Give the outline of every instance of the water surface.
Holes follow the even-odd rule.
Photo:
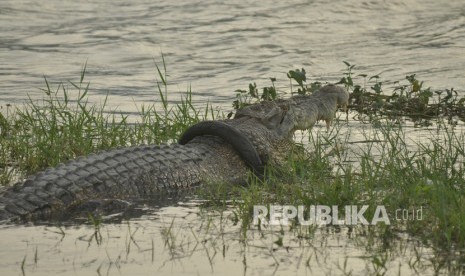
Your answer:
[[[2,102],[17,102],[25,99],[27,93],[40,98],[39,87],[43,87],[43,74],[56,82],[79,79],[79,72],[84,63],[88,62],[88,76],[93,93],[110,94],[114,104],[129,111],[135,109],[132,100],[140,103],[155,100],[157,76],[153,60],[161,66],[161,52],[165,55],[170,81],[174,86],[173,92],[183,92],[191,85],[198,101],[209,100],[214,103],[229,103],[234,96],[233,90],[247,87],[249,82],[255,81],[260,85],[269,84],[268,77],[275,77],[287,85],[285,73],[291,69],[305,67],[311,80],[337,81],[345,70],[344,60],[360,66],[360,73],[379,74],[387,81],[403,79],[405,75],[415,73],[430,86],[440,89],[453,87],[460,90],[465,86],[464,70],[465,66],[465,5],[461,0],[445,1],[290,1],[286,0],[273,3],[265,1],[195,1],[113,1],[83,2],[50,0],[46,1],[28,1],[5,0],[0,2],[0,90]]]
[[[389,275],[433,275],[433,265],[439,265],[433,250],[423,247],[419,241],[409,240],[401,234],[392,243],[390,249],[384,252],[379,252],[379,241],[371,242],[364,231],[350,231],[346,228],[324,228],[315,229],[304,227],[300,230],[289,231],[286,226],[283,232],[280,226],[265,228],[259,231],[255,228],[248,231],[245,239],[240,227],[232,222],[232,212],[226,212],[221,216],[214,213],[201,212],[197,207],[200,202],[193,201],[178,204],[174,207],[165,207],[147,210],[144,216],[121,223],[99,225],[97,232],[93,225],[69,226],[40,226],[0,227],[2,235],[2,247],[10,250],[0,250],[1,263],[0,272],[4,275],[61,275],[65,274],[86,275],[342,275],[347,272],[356,275],[375,275],[380,272]],[[386,258],[384,265],[376,266],[373,258]],[[279,246],[275,243],[279,238],[283,238],[284,246]]]

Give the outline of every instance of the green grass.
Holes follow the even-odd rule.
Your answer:
[[[210,105],[205,106],[201,111],[192,105],[191,91],[186,91],[179,104],[171,105],[168,100],[166,77],[158,70],[162,82],[158,84],[159,104],[154,103],[150,105],[141,107],[138,116],[133,123],[129,117],[107,107],[107,97],[101,105],[89,103],[89,83],[85,82],[86,65],[84,66],[79,81],[75,83],[61,84],[54,89],[45,78],[44,98],[40,101],[29,98],[24,106],[13,108],[9,106],[6,114],[0,114],[0,184],[7,185],[12,183],[13,179],[31,174],[74,158],[94,152],[119,147],[142,144],[165,143],[174,141],[187,127],[207,118],[214,119],[219,116],[218,112],[213,110]]]
[[[344,226],[330,225],[325,228],[336,230],[347,227],[354,235],[364,237],[362,246],[373,256],[373,266],[381,271],[388,255],[395,255],[396,244],[407,242],[404,234],[408,234],[408,240],[421,246],[434,249],[429,261],[441,271],[460,273],[461,253],[465,248],[465,199],[464,190],[465,181],[464,156],[465,134],[459,134],[443,125],[439,136],[434,129],[430,136],[440,138],[418,142],[413,146],[404,140],[405,136],[403,127],[385,121],[376,127],[382,142],[366,142],[362,150],[353,151],[349,142],[341,150],[336,133],[346,125],[341,123],[327,136],[312,132],[310,136],[307,156],[296,153],[283,168],[270,168],[264,182],[252,181],[247,187],[213,186],[205,186],[203,196],[210,201],[204,206],[208,211],[219,212],[234,210],[230,220],[241,226],[240,238],[245,242],[256,229],[265,237],[269,231],[278,231],[265,225],[253,225],[253,208],[257,205],[290,205],[294,206],[335,205],[340,207],[339,213],[344,215],[343,205],[370,205],[365,215],[369,221],[375,210],[375,206],[382,205],[386,208],[391,224]],[[298,220],[294,218],[289,226],[283,226],[282,231],[291,231],[305,244],[305,240],[312,240],[317,226],[300,226]],[[408,210],[409,219],[396,218],[396,210]],[[283,241],[278,238],[275,244],[284,248],[293,244],[292,240]],[[345,159],[348,155],[352,159],[358,160],[357,165]],[[422,216],[413,218],[412,213],[418,214],[421,206]],[[302,152],[300,147],[296,147],[297,153]]]
[[[399,237],[398,233],[407,233],[425,245],[434,248],[444,256],[444,252],[462,252],[465,248],[465,171],[464,167],[465,135],[454,128],[460,118],[460,108],[464,102],[453,95],[453,91],[447,90],[448,99],[440,96],[444,93],[436,91],[437,99],[433,104],[433,93],[413,76],[406,77],[407,84],[396,86],[391,94],[385,96],[379,76],[368,78],[366,74],[357,75],[364,84],[355,84],[354,66],[347,63],[348,71],[340,81],[352,94],[352,109],[361,116],[368,115],[366,123],[374,130],[374,137],[367,134],[361,144],[352,143],[344,131],[347,125],[340,121],[327,133],[311,130],[303,145],[297,142],[285,166],[278,168],[267,168],[267,176],[263,182],[251,176],[247,186],[235,187],[226,184],[212,183],[204,186],[202,196],[209,200],[205,208],[219,212],[233,210],[232,220],[241,225],[241,236],[245,240],[250,230],[258,227],[252,225],[253,206],[274,204],[287,205],[370,205],[365,217],[372,217],[376,205],[385,205],[392,225],[358,226],[353,228],[372,237],[366,246],[384,252]],[[157,86],[160,103],[142,107],[135,121],[107,107],[105,101],[100,106],[89,102],[89,83],[85,83],[85,65],[77,82],[70,82],[53,88],[45,78],[44,100],[40,101],[29,99],[23,107],[9,107],[6,113],[0,116],[0,183],[10,185],[15,178],[28,175],[73,158],[102,150],[146,143],[168,143],[174,141],[189,126],[201,120],[225,118],[208,105],[199,109],[192,105],[192,92],[187,90],[179,104],[172,105],[168,99],[168,86],[166,78],[166,66],[157,69],[161,81]],[[272,86],[264,88],[261,97],[255,84],[249,84],[249,90],[237,90],[237,97],[233,104],[236,108],[261,100],[271,100],[281,93],[275,86],[276,79],[271,79]],[[412,119],[417,126],[428,125],[437,127],[429,132],[433,139],[412,143],[399,121],[404,115],[411,116],[415,113],[423,115]],[[305,87],[305,70],[289,72],[288,78],[299,83],[297,93],[309,93],[321,85],[315,82]],[[419,208],[423,210],[422,220],[394,220],[396,209]],[[376,269],[383,267],[384,253],[375,256],[373,263]],[[313,227],[298,235],[302,239],[311,238]],[[302,231],[295,220],[289,228],[293,231]],[[433,120],[424,121],[433,109],[436,113]],[[276,244],[284,247],[282,238]],[[167,243],[172,239],[165,233]]]

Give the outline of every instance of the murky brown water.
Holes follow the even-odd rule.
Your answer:
[[[235,95],[234,90],[247,87],[248,83],[254,81],[260,86],[269,84],[268,77],[277,77],[279,85],[287,85],[286,71],[304,67],[311,80],[337,81],[345,68],[343,59],[360,66],[359,73],[380,74],[387,82],[403,79],[405,75],[414,73],[429,86],[439,89],[454,87],[462,92],[465,85],[465,4],[461,1],[281,1],[272,4],[266,1],[100,1],[95,3],[70,1],[32,1],[2,0],[0,4],[0,105],[23,102],[28,94],[35,99],[41,98],[44,74],[53,82],[78,81],[81,67],[87,61],[87,80],[91,82],[91,96],[110,94],[110,103],[125,111],[134,112],[136,104],[157,100],[156,90],[157,74],[153,59],[161,67],[161,51],[165,56],[173,100],[192,85],[195,101],[203,103],[208,99],[215,106],[229,106]],[[146,215],[124,223],[105,224],[100,228],[101,241],[96,242],[93,227],[84,225],[59,228],[51,226],[1,226],[0,231],[0,275],[22,275],[22,266],[26,275],[74,274],[79,275],[151,275],[271,275],[338,275],[346,270],[355,274],[376,273],[371,257],[377,254],[366,249],[364,237],[326,229],[318,229],[304,245],[289,231],[285,231],[284,247],[275,246],[278,230],[266,230],[264,238],[252,228],[245,243],[240,241],[239,227],[217,217],[210,219],[201,214],[194,201],[180,206],[149,210]],[[400,240],[388,257],[388,274],[432,274],[431,262],[434,258],[430,249],[421,247],[407,237]],[[427,135],[410,126],[406,131],[413,141]],[[364,139],[363,126],[357,125],[348,129],[362,131],[351,135],[350,141]],[[165,235],[174,219],[171,236]],[[206,222],[212,222],[207,232]]]
[[[345,272],[354,275],[364,275],[388,272],[386,275],[410,275],[416,271],[419,275],[432,274],[433,252],[414,241],[407,242],[407,237],[399,236],[399,241],[392,244],[391,249],[383,254],[366,245],[370,243],[362,233],[349,233],[347,229],[329,228],[314,229],[305,227],[298,231],[289,231],[285,226],[281,234],[281,227],[267,228],[261,231],[254,229],[249,230],[245,239],[241,235],[241,230],[238,225],[234,225],[226,212],[222,219],[219,215],[201,213],[194,202],[149,211],[147,215],[119,224],[105,224],[100,227],[97,240],[94,227],[90,226],[74,226],[57,228],[53,226],[20,227],[1,227],[2,248],[7,250],[0,250],[1,265],[0,270],[1,275],[56,275],[64,274],[87,275],[341,275]],[[383,258],[387,258],[384,267],[374,265],[374,257]],[[275,243],[281,237],[283,241],[283,246],[279,246]],[[307,239],[298,238],[297,234],[307,236]]]
[[[249,82],[256,81],[259,86],[269,85],[268,77],[275,77],[287,85],[286,71],[305,67],[311,80],[338,81],[345,68],[344,60],[361,66],[360,73],[379,74],[388,82],[403,79],[405,75],[414,73],[429,86],[440,89],[453,87],[460,90],[465,86],[465,5],[462,0],[442,1],[307,1],[280,1],[276,2],[235,0],[229,1],[204,0],[200,1],[102,1],[94,2],[18,0],[2,0],[0,4],[0,100],[4,103],[25,100],[27,92],[37,98],[40,94],[39,87],[44,87],[43,74],[55,82],[71,80],[78,81],[80,68],[88,60],[88,79],[91,83],[93,93],[110,94],[114,104],[128,111],[135,109],[132,99],[138,102],[152,101],[156,96],[156,72],[153,59],[161,66],[160,52],[164,53],[170,76],[168,80],[173,84],[171,92],[183,92],[191,85],[196,95],[195,100],[229,105],[236,89],[247,87]]]

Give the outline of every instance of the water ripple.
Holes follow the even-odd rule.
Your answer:
[[[285,71],[306,66],[310,79],[334,81],[339,79],[344,68],[343,60],[362,66],[363,73],[376,74],[381,72],[384,80],[397,80],[412,72],[417,72],[420,78],[436,88],[465,87],[463,72],[465,65],[465,6],[458,0],[444,2],[411,0],[407,1],[318,1],[281,1],[272,5],[265,1],[253,1],[233,0],[225,2],[210,0],[155,2],[146,0],[85,3],[53,0],[47,1],[29,0],[23,1],[5,0],[0,3],[0,62],[3,66],[0,76],[0,88],[3,98],[23,100],[29,92],[34,98],[41,95],[36,88],[43,86],[42,74],[59,81],[78,80],[81,67],[87,60],[91,85],[96,91],[109,91],[122,95],[137,95],[142,102],[147,99],[138,96],[139,91],[156,91],[156,77],[153,59],[161,62],[160,53],[164,53],[170,76],[170,81],[183,87],[190,85],[201,95],[210,95],[211,101],[234,97],[234,90],[248,85],[248,81],[256,80],[267,85],[270,76],[286,83]]]

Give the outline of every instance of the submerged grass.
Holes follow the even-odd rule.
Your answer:
[[[343,205],[369,205],[364,217],[372,218],[378,205],[386,206],[391,225],[381,223],[374,226],[344,226],[330,225],[325,227],[337,229],[347,227],[350,233],[369,237],[364,244],[369,252],[374,252],[372,262],[374,271],[382,275],[390,245],[400,239],[400,233],[407,233],[421,244],[436,249],[435,262],[438,271],[452,262],[461,270],[465,246],[465,171],[464,167],[465,145],[465,134],[454,128],[449,117],[435,121],[436,129],[429,130],[431,138],[412,142],[403,125],[398,123],[399,116],[383,113],[378,116],[375,111],[369,118],[370,133],[362,133],[364,140],[359,143],[351,142],[344,123],[340,120],[327,134],[315,130],[308,132],[308,138],[295,145],[287,164],[280,168],[268,168],[264,182],[251,177],[248,186],[232,187],[226,184],[212,183],[203,188],[202,196],[209,200],[206,209],[221,213],[226,210],[232,210],[231,221],[241,226],[241,237],[245,242],[251,229],[265,231],[268,225],[253,225],[253,210],[256,205],[281,205],[306,206],[317,205],[338,206],[340,214],[344,214]],[[162,71],[157,65],[157,71],[161,80],[157,87],[160,103],[141,107],[138,118],[134,121],[122,114],[108,109],[106,99],[99,105],[89,103],[89,83],[85,82],[86,65],[77,83],[60,84],[55,90],[45,78],[45,97],[41,102],[29,99],[23,107],[9,108],[5,115],[0,114],[0,183],[7,186],[16,179],[79,156],[106,149],[148,143],[165,143],[174,141],[187,127],[201,120],[223,118],[223,114],[216,112],[208,105],[200,109],[193,106],[191,90],[187,92],[179,104],[173,105],[168,101],[168,87],[165,63]],[[356,92],[356,110],[363,114],[368,112],[358,104],[370,96],[362,86],[353,85],[351,65],[349,71],[341,81],[348,89]],[[251,98],[260,99],[256,85],[250,85],[249,92],[240,90],[234,105],[239,107],[252,102]],[[317,226],[303,227],[294,219],[289,227],[302,240],[311,239]],[[303,93],[319,86],[315,83],[305,88],[302,82],[302,70],[288,74],[289,79],[295,79],[300,87],[297,93]],[[413,92],[409,93],[405,86],[401,92],[409,99],[416,95],[423,96],[421,86],[415,79],[409,79]],[[383,99],[378,78],[374,78],[376,83],[372,87],[378,98],[370,100],[370,107],[375,100]],[[273,78],[273,86],[263,90],[267,99],[275,99],[277,91]],[[176,243],[169,228],[163,235],[171,251]],[[280,237],[274,244],[279,247],[285,247],[287,242]],[[404,211],[407,216],[397,219]]]

